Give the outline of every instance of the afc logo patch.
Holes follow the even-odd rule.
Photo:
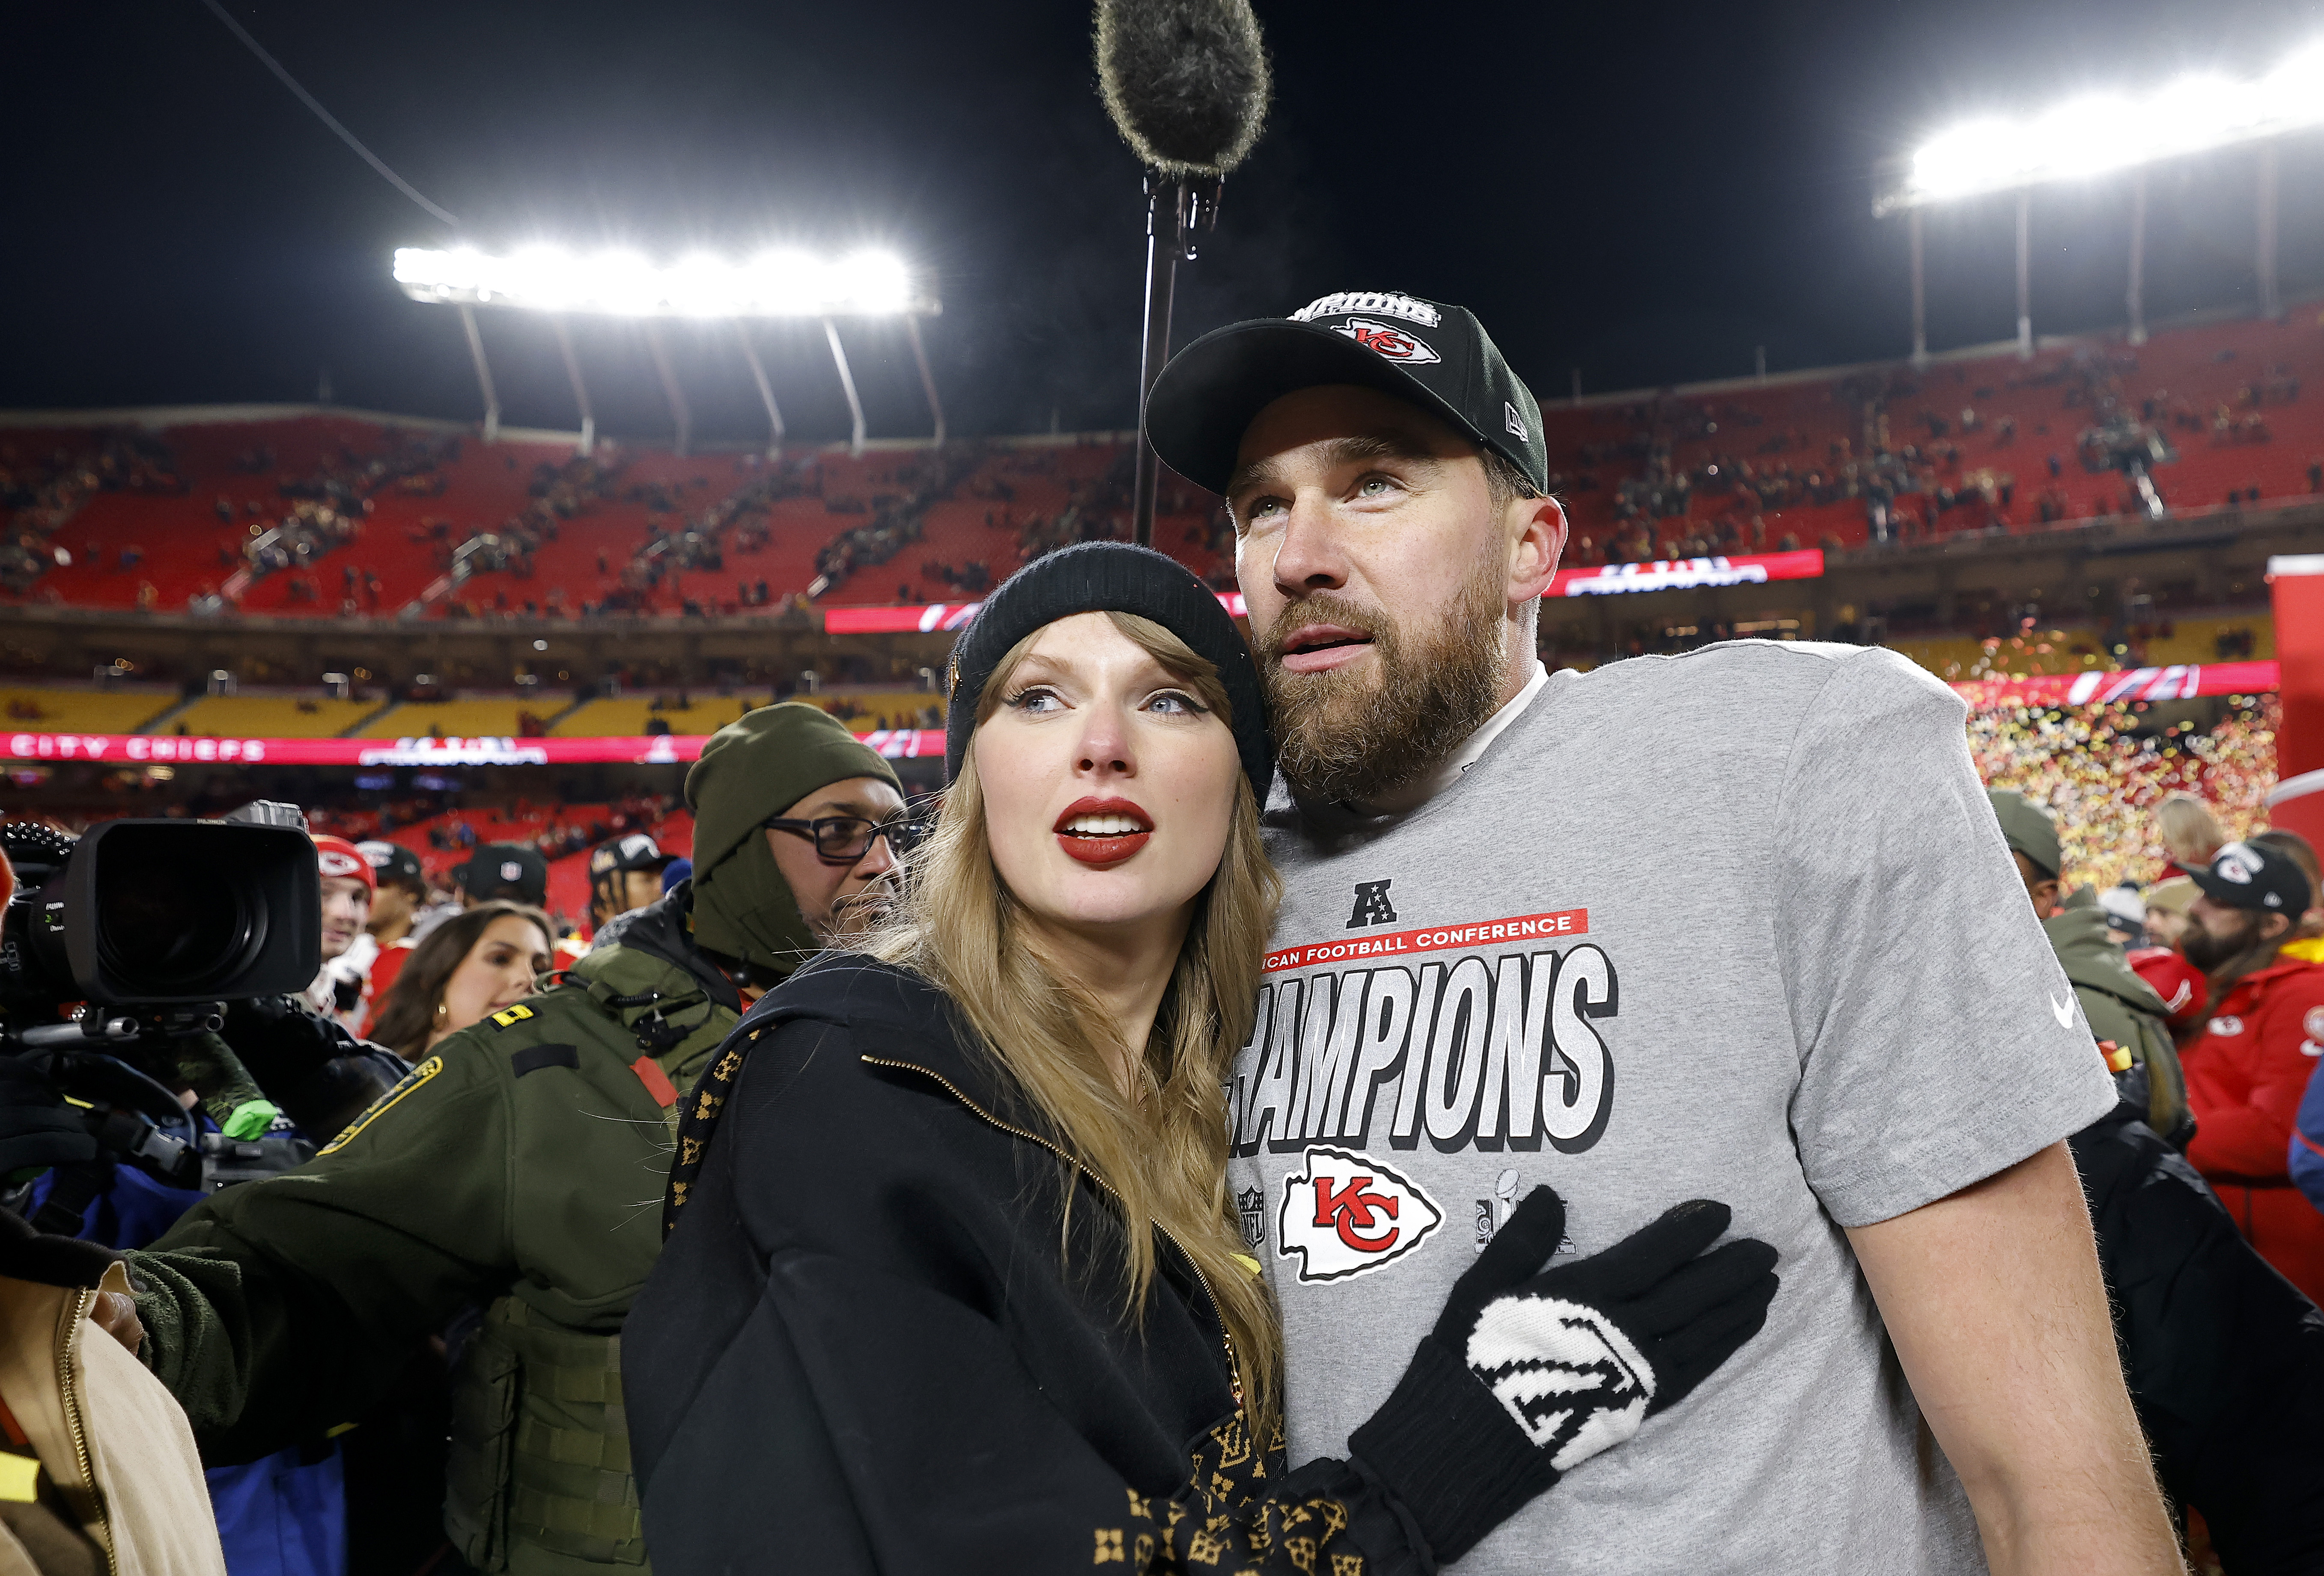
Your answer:
[[[1320,1144],[1306,1148],[1301,1171],[1286,1175],[1278,1218],[1278,1257],[1298,1259],[1297,1279],[1305,1284],[1345,1279],[1381,1267],[1412,1251],[1444,1221],[1443,1212],[1415,1183],[1364,1155]]]
[[[1434,364],[1442,360],[1437,352],[1416,336],[1393,326],[1360,318],[1351,318],[1334,327],[1334,331],[1352,339],[1364,347],[1389,360],[1412,364]]]
[[[1356,928],[1397,922],[1397,915],[1388,897],[1388,890],[1391,883],[1391,879],[1359,883],[1354,887],[1354,905],[1346,928]]]

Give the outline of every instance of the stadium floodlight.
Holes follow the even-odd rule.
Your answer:
[[[936,315],[941,306],[917,290],[904,263],[891,253],[869,249],[830,260],[795,251],[777,251],[742,263],[696,253],[660,267],[635,252],[608,251],[583,256],[552,246],[530,246],[496,256],[470,247],[443,251],[403,247],[394,253],[394,278],[410,298],[422,302],[639,317],[714,318]]]
[[[686,452],[691,417],[657,326],[665,318],[733,323],[770,422],[770,452],[779,452],[786,430],[772,390],[744,326],[752,318],[820,318],[851,412],[853,448],[860,453],[866,435],[863,414],[834,319],[844,317],[902,319],[942,444],[945,425],[917,320],[941,313],[941,304],[919,287],[904,261],[883,250],[865,249],[828,259],[794,249],[774,250],[741,262],[695,252],[661,266],[636,252],[616,249],[585,254],[541,244],[496,255],[469,246],[445,250],[399,248],[393,255],[393,276],[407,296],[420,302],[459,309],[485,406],[486,441],[498,435],[499,406],[474,312],[478,308],[532,310],[558,316],[559,342],[582,419],[585,451],[595,431],[588,398],[560,317],[581,313],[641,319],[677,427],[678,453]]]
[[[2298,51],[2258,79],[2239,82],[2209,72],[2182,76],[2143,96],[2094,95],[2074,98],[2038,115],[2017,119],[1993,117],[1967,122],[1934,135],[1910,155],[1875,203],[1877,213],[2125,170],[2164,159],[2264,139],[2324,124],[2324,40]]]
[[[2109,93],[2078,97],[2030,118],[1987,117],[1960,124],[1931,138],[1908,157],[1886,166],[1876,180],[1875,217],[1904,211],[1911,245],[1914,362],[1927,360],[1922,208],[2004,190],[2016,193],[2017,346],[2021,359],[2033,355],[2030,286],[2030,191],[2037,186],[2127,171],[2134,179],[2127,304],[2129,341],[2144,344],[2143,262],[2146,198],[2144,167],[2158,161],[2246,143],[2258,144],[2256,273],[2261,316],[2281,316],[2276,272],[2276,138],[2324,124],[2324,39],[2305,45],[2255,80],[2236,81],[2213,73],[2185,74],[2140,97]]]

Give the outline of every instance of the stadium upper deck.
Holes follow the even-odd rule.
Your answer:
[[[0,429],[0,599],[84,607],[427,619],[617,613],[779,614],[803,596],[831,604],[970,600],[1030,555],[1065,541],[1127,532],[1130,447],[1116,436],[959,443],[945,448],[795,451],[780,460],[604,446],[587,462],[546,435],[484,445],[443,424],[317,412],[192,412],[148,428],[60,422]],[[1819,546],[1835,551],[1993,530],[2021,533],[2136,510],[2128,477],[2102,465],[2108,453],[2160,440],[2153,483],[2177,513],[2324,493],[2324,410],[2302,393],[2324,371],[2324,319],[2311,302],[2285,322],[2244,321],[2170,329],[2136,350],[2098,336],[2049,344],[2028,364],[2004,354],[1732,384],[1545,409],[1552,467],[1573,520],[1576,564]],[[1229,545],[1211,498],[1180,482],[1166,485],[1157,544],[1222,585]]]

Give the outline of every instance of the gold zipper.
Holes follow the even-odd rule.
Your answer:
[[[88,1288],[76,1292],[69,1323],[59,1344],[57,1363],[61,1408],[66,1420],[81,1479],[87,1486],[89,1504],[97,1519],[97,1530],[110,1568],[115,1558],[103,1497],[96,1478],[80,1405],[75,1391],[74,1354],[89,1310],[97,1293]]]
[[[948,1078],[921,1064],[864,1054],[860,1058],[863,1063],[917,1073],[939,1083],[963,1105],[994,1128],[1048,1150],[1079,1175],[1086,1175],[1127,1213],[1126,1200],[1102,1178],[1045,1138],[999,1120],[965,1095]],[[1244,1404],[1243,1387],[1232,1334],[1226,1325],[1219,1301],[1197,1261],[1156,1221],[1148,1223],[1185,1260],[1197,1279],[1213,1310],[1228,1361],[1232,1396],[1239,1414]]]

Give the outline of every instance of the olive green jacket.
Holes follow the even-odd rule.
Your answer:
[[[2148,1069],[2149,1105],[2146,1123],[2160,1135],[2170,1138],[2188,1116],[2184,1080],[2167,1022],[2167,1007],[2153,989],[2127,964],[2123,948],[2108,935],[2105,913],[2093,904],[2072,903],[2042,923],[2059,961],[2074,989],[2091,1031],[2098,1040],[2110,1040]]]
[[[148,1250],[130,1256],[150,1364],[184,1405],[208,1459],[247,1460],[362,1417],[420,1341],[470,1307],[484,1313],[456,1359],[447,1529],[471,1565],[527,1576],[570,1576],[645,1562],[621,1404],[618,1332],[660,1248],[660,1207],[676,1120],[672,1105],[739,1018],[733,987],[686,941],[684,898],[649,908],[620,938],[581,959],[565,983],[450,1037],[304,1167],[214,1195]]]

